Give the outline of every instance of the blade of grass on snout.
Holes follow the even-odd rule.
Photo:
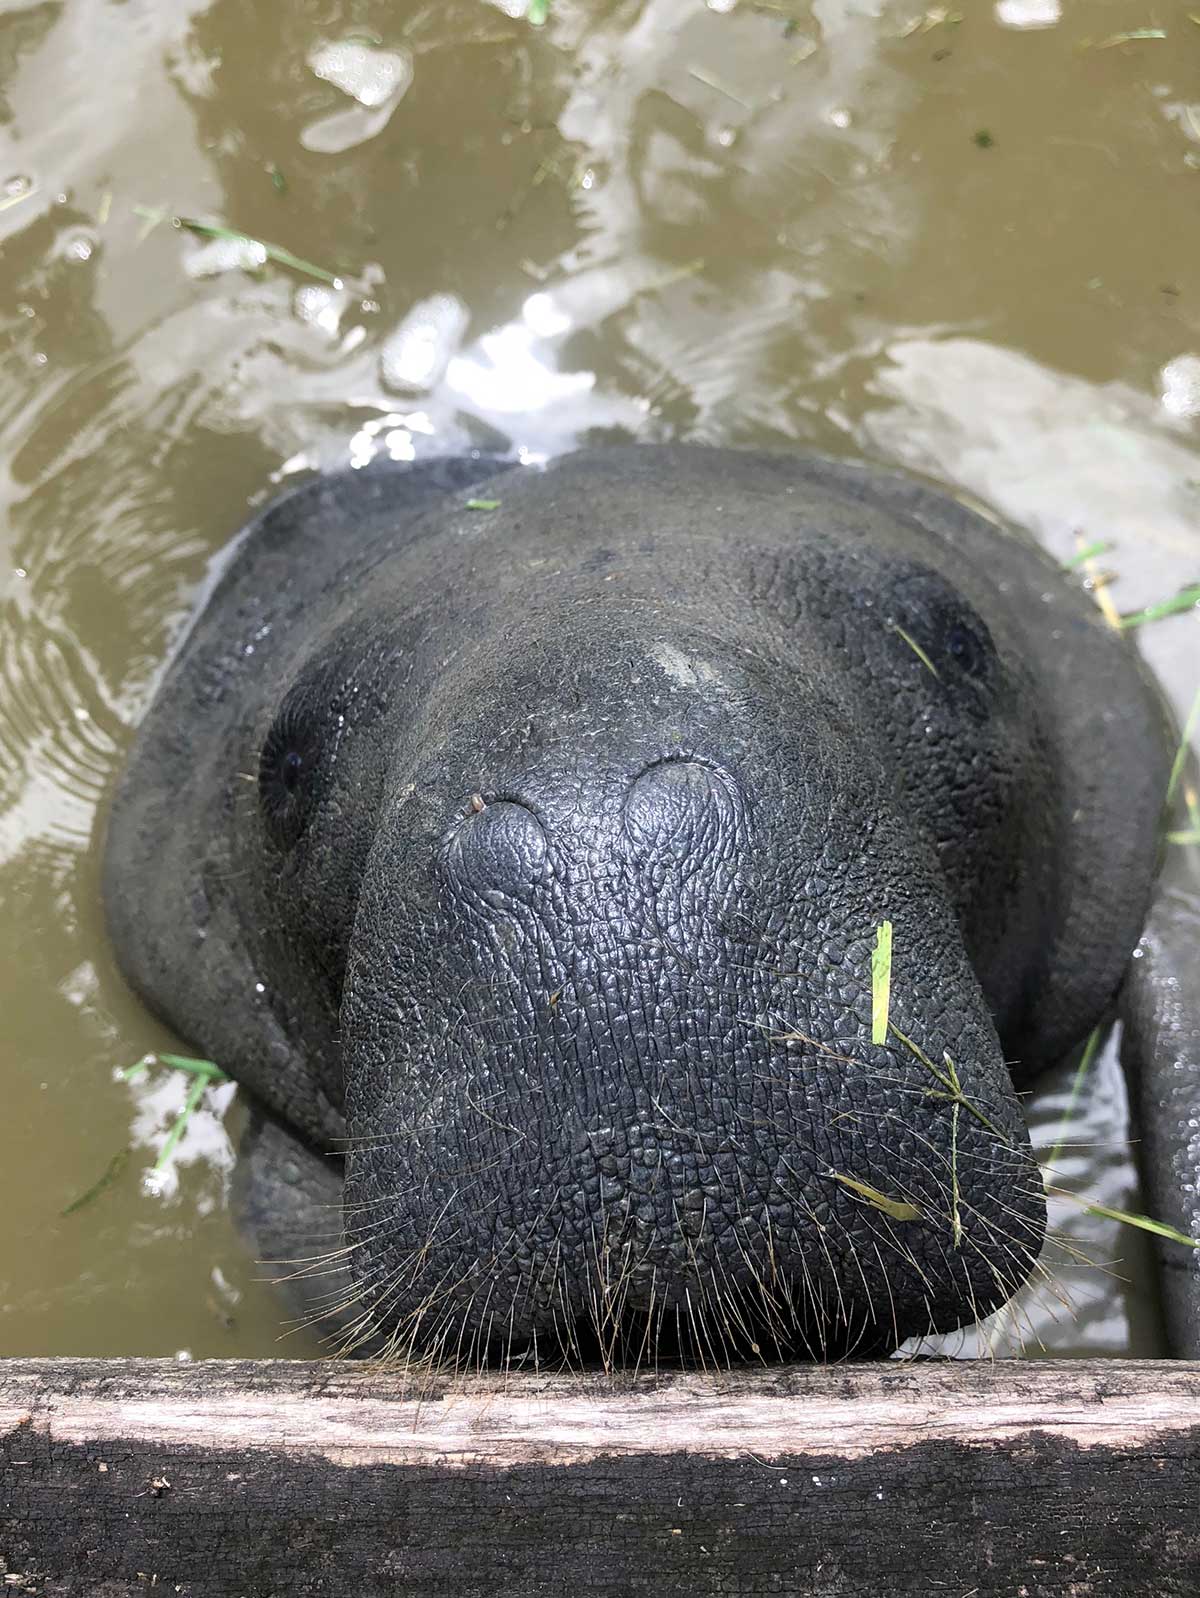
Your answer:
[[[943,1092],[934,1096],[943,1097],[966,1108],[990,1131],[1007,1144],[1012,1140],[976,1105],[963,1092],[956,1067],[947,1052],[942,1053],[947,1070],[941,1071],[917,1044],[897,1028],[894,1023],[889,1023],[889,1030],[925,1067],[942,1087]]]
[[[884,920],[876,927],[876,940],[871,959],[872,999],[872,1044],[877,1045],[886,1044],[889,1022],[893,928],[890,920]]]
[[[893,621],[891,628],[913,652],[924,666],[931,672],[934,677],[940,680],[940,673],[929,655],[914,637]]]
[[[900,1221],[922,1219],[922,1212],[918,1207],[909,1202],[891,1198],[869,1183],[836,1171],[830,1171],[830,1176],[873,1207]]]

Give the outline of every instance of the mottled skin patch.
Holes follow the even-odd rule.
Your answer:
[[[264,1255],[311,1256],[341,1203],[347,1250],[304,1296],[350,1337],[476,1361],[496,1344],[637,1358],[670,1341],[703,1358],[887,1348],[914,1332],[953,1327],[1003,1302],[1026,1276],[1041,1244],[1045,1208],[1012,1084],[1067,1051],[1109,1004],[1147,911],[1167,757],[1156,699],[1129,648],[1030,543],[904,478],[811,457],[674,447],[580,452],[538,472],[474,460],[347,474],[312,483],[259,516],[179,653],[144,724],[112,813],[105,893],[123,967],[154,1008],[246,1085],[263,1110],[243,1170],[244,1207]],[[872,1044],[870,953],[882,919],[893,922],[892,1023],[912,1043]],[[465,503],[483,481],[499,508],[479,517]]]

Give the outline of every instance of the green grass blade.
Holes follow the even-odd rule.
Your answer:
[[[1069,1199],[1090,1214],[1144,1231],[1191,1249],[1200,1249],[1200,1240],[1192,1238],[1168,1224],[1140,1214],[1124,1211],[1100,1204],[1093,1203],[1068,1190],[1053,1186],[1047,1188],[1047,1192],[1055,1196]]]
[[[219,224],[210,224],[194,218],[178,216],[173,219],[173,225],[203,237],[232,241],[261,249],[270,261],[335,287],[342,287],[342,278],[294,254],[285,248]]]
[[[343,287],[343,278],[295,254],[286,248],[221,224],[209,223],[195,218],[175,214],[169,218],[172,226],[206,238],[230,241],[261,251],[269,261],[337,288]],[[167,218],[169,213],[144,206],[134,206],[133,212],[151,227]]]
[[[876,940],[871,959],[872,1001],[872,1042],[876,1045],[885,1044],[888,1036],[891,981],[893,929],[891,920],[884,920],[876,927]]]
[[[1200,718],[1200,687],[1198,687],[1183,727],[1178,745],[1174,757],[1167,786],[1166,801],[1168,805],[1172,802],[1183,773],[1190,747],[1193,733]]]
[[[1073,1076],[1071,1091],[1063,1117],[1063,1134],[1075,1115],[1084,1082],[1097,1052],[1103,1033],[1103,1028],[1097,1025],[1088,1036],[1080,1059]],[[1064,1147],[1064,1139],[1061,1135],[1044,1163],[1046,1170],[1053,1171]]]
[[[908,1202],[892,1198],[865,1181],[834,1171],[830,1171],[833,1178],[873,1207],[901,1221],[922,1219],[922,1213],[918,1207]]]
[[[922,663],[936,678],[940,680],[940,673],[924,648],[905,630],[895,623],[890,623],[891,628],[908,646]]]
[[[1186,612],[1200,605],[1200,584],[1190,584],[1165,600],[1120,617],[1120,626],[1123,631]]]
[[[1111,551],[1114,546],[1109,541],[1097,540],[1082,548],[1073,555],[1061,563],[1061,570],[1066,571],[1073,571],[1088,561]]]
[[[943,1091],[934,1095],[962,1105],[988,1130],[1004,1143],[1011,1144],[1011,1140],[963,1091],[953,1062],[947,1053],[943,1055],[948,1071],[941,1071],[917,1044],[891,1022],[888,1028],[892,1036],[899,1040],[930,1073],[940,1085]]]
[[[225,1082],[230,1079],[215,1063],[209,1060],[183,1056],[171,1053],[160,1052],[154,1057],[159,1061],[173,1068],[197,1075],[202,1075],[216,1082]]]
[[[211,1083],[211,1078],[206,1074],[197,1074],[193,1081],[183,1108],[173,1125],[153,1168],[155,1172],[161,1172],[166,1169],[172,1156],[190,1121],[191,1117]]]

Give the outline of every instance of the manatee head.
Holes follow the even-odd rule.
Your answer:
[[[1126,649],[1027,543],[902,480],[804,458],[683,449],[606,450],[490,479],[484,511],[467,508],[481,462],[325,479],[260,517],[187,638],[143,728],[109,827],[107,897],[118,951],[140,991],[308,1145],[340,1155],[344,1324],[373,1345],[477,1364],[502,1352],[632,1361],[678,1352],[702,1361],[876,1351],[983,1316],[1010,1296],[1032,1269],[1044,1236],[1044,1196],[1012,1083],[1066,1050],[1110,999],[1146,908],[1161,771],[1148,692]],[[891,935],[886,999],[878,950]]]

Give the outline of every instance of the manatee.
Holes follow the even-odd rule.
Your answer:
[[[1120,1011],[1123,1028],[1121,1052],[1136,1125],[1141,1183],[1154,1219],[1193,1239],[1200,1240],[1200,860],[1194,847],[1187,858],[1176,855],[1160,886],[1122,990]],[[1200,1359],[1200,1253],[1170,1241],[1157,1246],[1164,1328],[1172,1351],[1183,1358]]]
[[[1109,1012],[1149,907],[1171,751],[1159,698],[1132,648],[1028,538],[904,476],[814,456],[695,447],[608,446],[568,455],[542,469],[468,457],[318,477],[254,517],[182,641],[139,732],[108,820],[104,890],[113,940],[127,977],[153,1010],[242,1084],[256,1111],[241,1157],[240,1205],[258,1249],[271,1259],[313,1262],[292,1290],[341,1348],[437,1361],[819,1358],[886,1352],[910,1336],[954,1329],[1002,1305],[1037,1266],[1045,1228],[1044,1193],[1017,1093]],[[871,969],[890,927],[889,995]]]

